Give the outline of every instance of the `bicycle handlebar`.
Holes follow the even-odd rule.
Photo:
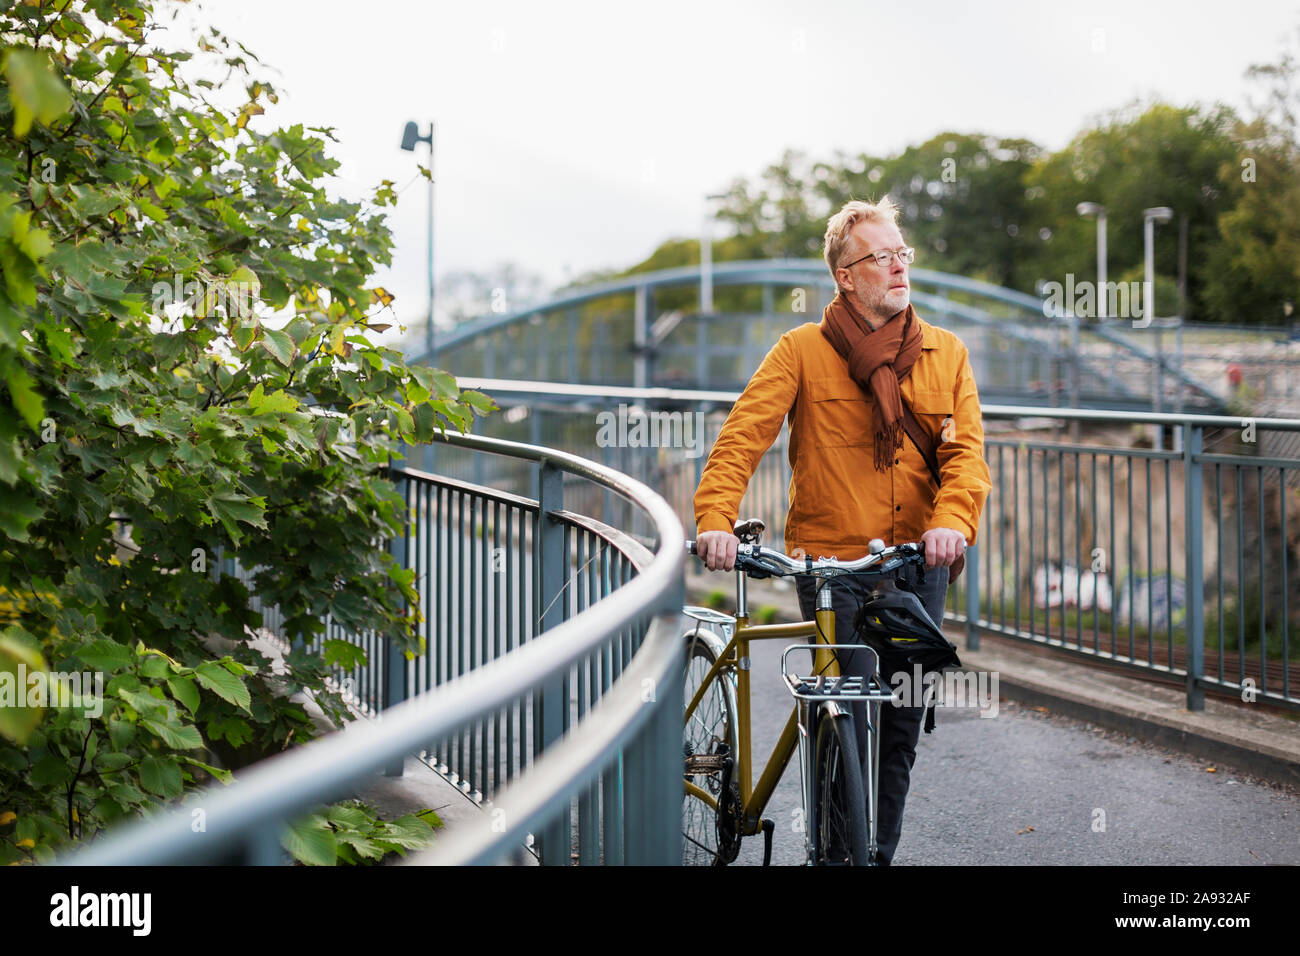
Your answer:
[[[758,579],[774,576],[807,575],[812,577],[827,578],[871,570],[884,574],[910,563],[919,564],[924,561],[924,542],[913,542],[887,547],[854,561],[842,562],[835,558],[793,558],[779,551],[757,545],[741,543],[738,547],[735,567],[750,577]],[[685,546],[688,554],[697,555],[694,540],[687,540]]]

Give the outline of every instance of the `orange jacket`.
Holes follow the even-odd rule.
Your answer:
[[[967,348],[955,334],[917,318],[922,331],[922,352],[899,389],[922,427],[937,438],[936,452],[943,481],[939,493],[921,454],[907,435],[894,467],[878,473],[873,465],[873,398],[852,380],[846,363],[822,334],[820,323],[806,323],[783,334],[761,363],[730,412],[710,452],[694,500],[697,531],[732,530],[748,483],[761,457],[774,442],[787,415],[790,429],[788,453],[793,473],[785,532],[786,552],[853,560],[866,555],[870,539],[880,537],[887,545],[918,541],[924,531],[941,526],[962,532],[971,546],[976,540],[980,514],[992,484],[983,453],[982,415]]]

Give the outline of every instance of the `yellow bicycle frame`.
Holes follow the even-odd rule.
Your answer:
[[[832,609],[815,610],[815,620],[775,625],[749,625],[747,616],[736,618],[734,635],[712,666],[686,708],[684,721],[689,722],[705,693],[724,668],[733,668],[737,676],[737,702],[738,722],[735,773],[738,778],[742,808],[741,834],[754,835],[760,831],[762,813],[798,745],[798,704],[794,707],[757,784],[752,781],[753,764],[751,748],[750,699],[750,643],[757,640],[806,639],[806,643],[824,645],[815,652],[815,673],[839,677],[838,660],[829,647],[834,646],[835,615]],[[687,791],[717,810],[717,801],[712,795],[689,781],[684,781]]]

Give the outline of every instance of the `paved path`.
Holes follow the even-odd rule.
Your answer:
[[[1133,736],[1003,698],[994,718],[981,718],[978,711],[940,708],[934,733],[921,737],[896,865],[998,864],[1207,865],[1300,864],[1300,790],[1250,776],[1177,751],[1153,746]],[[778,672],[783,641],[752,644],[754,757],[762,766],[793,705]],[[798,766],[792,759],[765,813],[775,824],[773,865],[803,864],[802,836],[795,830],[800,803]],[[737,865],[762,863],[762,836],[746,838]]]

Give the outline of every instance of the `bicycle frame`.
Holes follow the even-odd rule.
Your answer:
[[[841,676],[834,651],[835,613],[831,605],[829,586],[819,590],[813,621],[773,625],[750,625],[747,616],[744,572],[738,570],[738,605],[734,632],[695,692],[684,713],[688,723],[713,681],[727,668],[736,671],[737,745],[734,773],[738,778],[741,805],[740,836],[753,836],[761,831],[762,814],[797,746],[800,752],[801,795],[805,814],[812,812],[812,736],[816,731],[816,721],[811,717],[826,708],[837,713],[842,703],[813,697],[798,698],[756,785],[753,781],[753,760],[751,730],[750,644],[754,641],[805,638],[814,650],[814,674],[837,677]],[[867,812],[870,846],[874,853],[876,832],[876,769],[874,765],[871,781],[864,781],[868,794]],[[717,811],[718,802],[709,792],[686,780],[686,790]],[[808,849],[811,820],[805,819],[805,845]],[[867,699],[882,700],[889,698],[884,694]],[[878,757],[877,748],[873,747],[873,765]],[[810,707],[810,702],[821,702],[821,707]]]
[[[753,783],[750,701],[750,645],[752,641],[805,638],[819,645],[815,666],[817,673],[839,676],[838,661],[829,649],[832,645],[817,639],[818,632],[834,635],[834,611],[829,609],[815,611],[815,622],[773,625],[749,625],[747,616],[737,615],[734,634],[701,683],[685,712],[685,720],[689,721],[711,683],[725,667],[735,669],[737,685],[737,748],[735,773],[738,778],[742,806],[741,835],[748,836],[760,832],[762,813],[799,742],[800,727],[798,706],[794,707],[757,783]],[[716,811],[718,802],[711,794],[687,781],[684,786]],[[810,780],[810,768],[805,768],[805,780]]]

